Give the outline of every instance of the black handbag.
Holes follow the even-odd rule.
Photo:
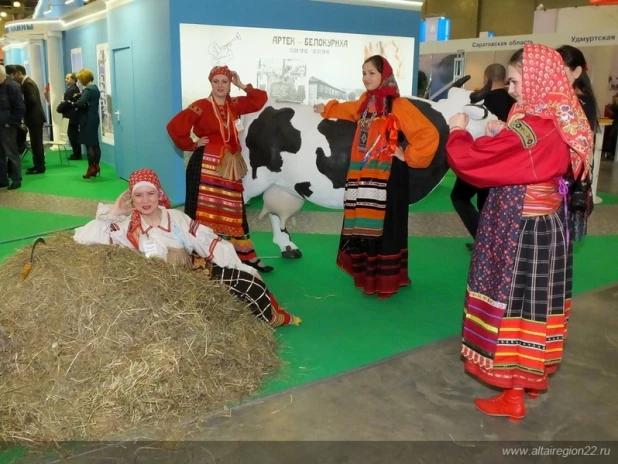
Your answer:
[[[592,191],[592,183],[589,176],[585,179],[579,179],[567,178],[566,180],[569,187],[567,198],[567,219],[570,237],[573,242],[581,241],[587,234],[587,226],[588,220],[594,209],[594,201]]]

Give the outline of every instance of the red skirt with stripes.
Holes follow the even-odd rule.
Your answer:
[[[502,388],[520,388],[544,390],[548,385],[548,375],[554,373],[562,360],[571,306],[572,272],[572,247],[566,240],[566,226],[562,211],[535,217],[522,217],[525,187],[511,186],[492,190],[483,211],[472,262],[466,296],[462,340],[462,350],[466,370],[486,383]]]

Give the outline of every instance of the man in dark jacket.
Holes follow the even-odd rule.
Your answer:
[[[15,69],[12,79],[21,85],[22,90],[26,107],[26,111],[24,115],[24,121],[30,134],[30,139],[33,156],[33,167],[27,170],[27,174],[41,174],[45,172],[45,157],[43,141],[43,128],[46,121],[45,113],[42,105],[40,92],[37,85],[26,73],[26,69],[20,65],[14,65]]]
[[[5,66],[0,66],[0,188],[8,187],[9,191],[21,187],[21,162],[20,155],[17,148],[17,131],[25,111],[25,105],[22,93],[19,84],[7,78]],[[7,171],[8,163],[11,163],[11,177],[12,181],[9,186]]]
[[[489,193],[489,189],[480,189],[457,178],[451,193],[451,201],[457,213],[471,236],[475,239],[480,219],[480,214]],[[483,105],[501,121],[506,122],[511,108],[515,101],[508,93],[506,85],[506,70],[504,66],[497,63],[489,65],[485,70],[484,75],[484,84],[487,86],[491,85],[491,89],[484,99]],[[474,248],[474,243],[465,244],[470,251]],[[471,200],[476,194],[476,210],[474,207]]]
[[[79,141],[79,114],[78,112],[71,103],[76,101],[81,94],[78,86],[75,74],[70,73],[65,76],[65,81],[67,88],[64,94],[63,99],[57,107],[57,112],[62,114],[64,118],[69,120],[68,124],[67,135],[73,151],[72,155],[68,158],[71,160],[82,160],[81,145]]]

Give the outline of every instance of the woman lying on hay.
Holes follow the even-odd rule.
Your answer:
[[[95,220],[75,230],[74,239],[77,243],[88,245],[99,244],[106,245],[110,244],[137,249],[149,257],[158,257],[172,264],[179,265],[204,273],[210,278],[229,288],[231,294],[249,304],[254,314],[272,326],[297,325],[301,322],[300,318],[291,315],[283,309],[261,279],[257,270],[243,263],[230,243],[219,238],[211,229],[200,224],[179,210],[170,209],[170,202],[155,172],[149,169],[140,169],[131,174],[129,180],[129,190],[120,195],[113,205],[99,204]]]

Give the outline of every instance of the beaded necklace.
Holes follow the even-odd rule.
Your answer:
[[[213,107],[213,110],[217,119],[219,123],[221,136],[226,145],[230,140],[232,131],[230,129],[230,110],[227,101],[222,105],[217,104],[211,96],[209,99]],[[223,122],[224,118],[227,119],[225,123]]]

